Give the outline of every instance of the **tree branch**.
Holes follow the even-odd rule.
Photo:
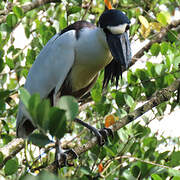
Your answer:
[[[166,27],[162,28],[160,32],[158,33],[157,34],[156,38],[153,39],[142,48],[134,55],[132,59],[132,63],[130,65],[131,67],[134,63],[135,64],[136,61],[144,55],[144,52],[147,52],[154,43],[158,43],[162,42],[163,38],[166,36],[167,32],[173,28],[175,28],[179,26],[180,24],[180,19],[178,20],[170,22],[172,23]]]
[[[133,112],[123,118],[114,124],[112,128],[113,131],[116,131],[123,127],[127,124],[133,121],[154,107],[170,99],[171,95],[174,91],[178,89],[179,84],[180,80],[176,80],[171,86],[160,91],[158,92],[156,96],[151,98],[148,102]],[[176,21],[173,21],[170,25],[166,27],[161,29],[161,32],[157,34],[157,38],[152,40],[135,54],[133,57],[133,60],[130,66],[132,66],[137,60],[138,59],[144,55],[144,52],[148,51],[150,49],[151,45],[157,42],[160,43],[166,35],[167,33],[170,29],[178,27],[180,24],[180,19]],[[3,161],[0,165],[0,169],[2,168],[7,161],[13,157],[20,151],[24,148],[24,140],[22,139],[15,139],[9,143],[5,146],[1,148],[0,147],[0,152],[2,152],[4,157]],[[25,13],[40,6],[44,5],[48,3],[57,2],[59,2],[59,0],[36,0],[29,4],[28,4],[21,6],[24,12]],[[86,144],[81,146],[75,147],[75,152],[79,155],[86,151],[90,149],[97,144],[97,140],[95,136],[94,138]],[[0,24],[6,21],[6,17],[7,15],[12,9],[13,8],[9,9],[8,8],[8,12],[3,18],[0,18]],[[68,156],[68,160],[69,159],[73,158],[70,156]]]
[[[25,12],[23,13],[27,13],[27,12],[32,10],[43,5],[50,3],[55,3],[60,2],[58,3],[62,2],[58,0],[38,0],[34,1],[30,3],[28,3],[19,7]],[[6,14],[1,18],[0,19],[0,24],[5,22],[6,20],[7,15],[12,11],[12,7],[7,10],[3,12]]]
[[[158,91],[149,101],[137,109],[133,112],[130,113],[126,116],[119,120],[114,124],[109,128],[111,128],[113,132],[117,131],[131,122],[135,120],[139,117],[153,108],[164,102],[169,101],[172,96],[173,93],[179,88],[180,84],[180,79],[178,79],[175,81],[168,87]],[[0,152],[2,152],[4,157],[3,159],[4,159],[2,163],[0,165],[0,169],[2,168],[7,161],[8,160],[15,156],[16,154],[24,148],[24,140],[20,138],[19,139],[15,139],[2,148],[0,148]],[[98,144],[97,138],[95,137],[93,137],[89,142],[85,144],[80,146],[75,147],[74,150],[77,154],[78,155],[79,155],[89,150],[93,147]],[[47,167],[49,170],[54,171],[56,168],[54,163]],[[67,159],[72,161],[72,157],[69,153]]]
[[[113,132],[117,131],[131,122],[135,120],[153,108],[164,102],[169,101],[172,96],[173,93],[179,88],[180,84],[180,79],[178,79],[175,81],[168,87],[158,91],[149,101],[137,109],[133,112],[129,113],[128,115],[123,118],[119,120],[114,124],[113,124],[111,128]],[[93,147],[98,144],[97,138],[95,137],[92,138],[92,139],[85,144],[80,146],[75,147],[74,150],[77,154],[78,155],[79,155],[87,151]],[[55,165],[56,164],[52,164],[47,168],[53,170],[56,168]],[[67,160],[72,160],[72,156],[68,154]]]
[[[4,147],[0,148],[0,151],[3,155],[3,161],[4,162],[0,163],[0,169],[2,169],[5,164],[8,160],[12,158],[19,152],[24,148],[24,140],[20,138],[16,138],[14,139],[6,145]]]

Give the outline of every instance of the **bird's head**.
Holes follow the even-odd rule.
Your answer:
[[[127,68],[131,59],[131,50],[127,32],[130,26],[130,21],[126,15],[122,12],[120,10],[110,9],[111,10],[106,10],[100,17],[99,22],[99,26],[104,32],[105,33],[107,42],[111,53],[113,57],[116,61],[120,62],[121,65],[126,67]]]

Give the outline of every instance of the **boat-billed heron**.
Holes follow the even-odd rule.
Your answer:
[[[46,98],[50,99],[51,105],[55,106],[61,96],[66,95],[71,95],[78,99],[88,93],[95,83],[101,70],[105,69],[103,87],[106,87],[109,81],[116,78],[116,86],[119,78],[122,73],[122,67],[127,68],[131,60],[131,50],[127,32],[130,25],[130,21],[126,15],[119,10],[111,9],[112,10],[107,10],[99,17],[98,26],[86,21],[78,21],[62,30],[61,32],[52,37],[41,51],[34,62],[28,74],[24,87],[30,94],[39,93],[41,98]],[[36,127],[32,120],[24,110],[22,102],[20,102],[17,118],[17,137],[27,137]],[[95,133],[98,139],[99,144],[102,144],[102,133],[96,129],[78,119],[74,120],[85,126]]]

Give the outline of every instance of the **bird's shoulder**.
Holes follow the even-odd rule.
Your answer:
[[[93,24],[89,22],[82,20],[80,21],[78,21],[68,26],[61,31],[60,34],[61,35],[69,31],[74,30],[75,30],[76,34],[76,39],[80,38],[79,37],[79,32],[84,28],[88,28],[93,29],[97,27]]]

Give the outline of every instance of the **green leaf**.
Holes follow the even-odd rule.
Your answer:
[[[17,16],[14,14],[9,14],[6,19],[7,25],[11,28],[12,28],[17,24],[18,20]]]
[[[157,107],[158,114],[161,116],[163,116],[166,108],[167,106],[167,105],[164,101],[164,103],[159,104]]]
[[[174,176],[172,180],[180,180],[180,176],[178,177],[179,176]]]
[[[32,65],[36,57],[36,54],[34,50],[32,49],[28,49],[27,55],[26,58],[26,65]]]
[[[180,170],[172,169],[168,169],[168,173],[172,176],[180,177]]]
[[[5,111],[6,107],[4,100],[0,100],[0,113],[4,113],[2,112]]]
[[[152,77],[156,77],[155,66],[154,64],[148,61],[147,60],[146,65],[148,72],[151,76]]]
[[[8,85],[8,89],[13,90],[15,89],[18,84],[17,79],[13,79],[11,78]]]
[[[24,12],[23,12],[22,8],[18,7],[19,6],[15,6],[11,9],[13,9],[13,11],[18,18],[22,18],[24,16]]]
[[[8,134],[2,133],[4,134],[0,134],[2,135],[0,136],[3,141],[4,146],[5,145],[9,143],[12,139],[12,137]]]
[[[5,66],[5,64],[2,58],[0,56],[0,72],[2,72]]]
[[[107,146],[104,146],[104,148],[106,151],[107,152],[106,155],[114,157],[117,155],[112,151],[112,149]]]
[[[162,42],[160,47],[161,51],[162,56],[163,55],[166,55],[168,51],[169,47],[169,43],[165,42]]]
[[[74,120],[78,114],[78,105],[77,101],[74,97],[70,96],[62,96],[57,104],[57,107],[66,111],[66,116],[67,120]]]
[[[50,104],[49,100],[45,99],[43,100],[42,101],[42,102],[38,104],[37,110],[36,114],[37,112],[37,125],[41,128],[43,129],[41,130],[46,130],[48,127],[49,116],[48,116],[50,109]]]
[[[150,82],[145,82],[143,83],[144,91],[147,97],[153,96],[152,95],[156,90],[156,83],[153,81],[148,81]]]
[[[101,79],[98,79],[95,84],[96,85],[92,88],[91,92],[91,96],[92,98],[97,104],[101,102],[102,96],[102,84],[100,80]]]
[[[124,94],[124,99],[126,103],[129,107],[132,107],[134,104],[134,100],[130,95],[126,94]]]
[[[18,161],[15,159],[11,159],[6,162],[4,170],[6,176],[7,175],[11,175],[17,172],[18,168]]]
[[[8,90],[0,90],[0,99],[3,99],[8,97],[12,91]]]
[[[0,152],[0,165],[3,161],[3,154],[4,153]]]
[[[143,69],[136,69],[135,73],[139,78],[142,82],[143,83],[147,81],[149,81],[149,75],[147,70]]]
[[[180,56],[178,56],[174,58],[173,63],[173,64],[176,69],[178,69],[180,65]]]
[[[134,98],[132,99],[139,99],[141,94],[141,89],[143,89],[139,86],[134,86],[133,91],[132,89],[132,93],[128,93]],[[127,90],[128,90],[128,89],[127,88]]]
[[[90,169],[88,167],[82,166],[81,165],[80,170],[83,174],[90,175],[91,173]]]
[[[174,30],[169,30],[167,34],[167,39],[172,43],[178,41],[178,37],[177,39],[178,35],[178,32]]]
[[[66,122],[66,115],[64,110],[60,110],[60,109],[56,107],[53,107],[50,109],[49,118],[48,128],[47,128],[52,136],[55,136],[60,139],[61,138],[62,138],[67,131]]]
[[[117,133],[119,137],[119,140],[120,138],[122,142],[126,142],[128,140],[129,136],[126,131],[122,130],[118,130]]]
[[[126,102],[125,103],[124,97],[125,93],[119,92],[117,92],[115,98],[116,103],[119,108],[123,106]]]
[[[136,138],[141,138],[147,135],[151,132],[150,128],[146,127],[143,126],[139,124],[135,124],[134,126],[133,124],[133,130],[135,130],[135,134]]]
[[[154,179],[152,180],[162,180],[162,178],[157,174],[153,174],[150,176]]]
[[[31,34],[30,29],[30,27],[29,26],[25,26],[25,30],[24,28],[25,32],[25,34],[27,38],[29,38]]]
[[[1,122],[5,131],[7,132],[8,135],[9,133],[9,131],[10,129],[7,122],[5,120],[1,120]],[[10,137],[10,139],[11,139],[11,138]]]
[[[25,69],[25,68],[21,71],[21,75],[25,77],[26,79],[28,74],[28,69]]]
[[[81,7],[77,6],[74,6],[69,8],[67,13],[69,14],[67,15],[74,14],[81,11]]]
[[[138,24],[132,24],[134,25],[130,27],[130,36],[133,36],[137,31],[140,25]]]
[[[6,58],[6,63],[10,69],[10,70],[14,69],[14,64],[13,60],[7,57]]]
[[[65,28],[66,26],[67,28],[67,22],[64,16],[60,16],[59,21],[59,25],[61,30]]]
[[[158,21],[164,26],[165,26],[170,23],[170,19],[171,17],[169,12],[161,11],[161,12],[157,14],[157,21]]]
[[[31,142],[33,142],[31,143],[40,147],[43,147],[51,142],[48,137],[49,136],[47,136],[43,134],[37,133],[33,133],[35,134],[30,134],[32,135],[28,136],[28,140]]]
[[[180,163],[180,151],[176,151],[178,152],[173,152],[170,157],[170,163],[171,167],[178,166]]]
[[[151,46],[150,51],[153,56],[158,56],[158,55],[160,51],[160,45],[157,43],[155,43]]]
[[[157,139],[154,137],[148,137],[144,138],[143,142],[144,146],[151,147],[151,148],[155,148],[157,145]]]
[[[158,76],[162,75],[164,71],[164,65],[162,64],[156,64],[155,67],[155,72],[156,72]]]
[[[33,94],[29,99],[28,102],[28,106],[29,108],[28,109],[33,120],[34,124],[37,124],[37,108],[41,101],[40,96],[40,94],[38,93]]]
[[[145,159],[148,158],[151,160],[152,158],[154,161],[154,155],[153,157],[154,150],[155,149],[150,147],[149,149],[145,151],[144,156]]]
[[[7,23],[3,23],[1,24],[0,25],[0,31],[4,31],[10,33],[11,32],[11,28],[9,27]]]
[[[139,167],[135,165],[135,167],[134,165],[131,169],[131,172],[134,177],[138,177],[138,176],[140,172],[140,168]]]
[[[164,159],[168,158],[169,151],[165,151],[165,152],[159,154],[159,155],[156,161],[158,162],[156,163],[160,163],[161,160],[166,160]]]
[[[136,83],[138,79],[136,75],[133,74],[131,70],[129,70],[127,74],[128,85],[129,84],[135,84]]]
[[[171,74],[167,74],[169,75],[165,75],[164,79],[164,83],[168,86],[172,84],[173,83],[175,79],[173,75]]]
[[[25,176],[25,179],[23,178],[24,179],[19,179],[22,180],[64,180],[68,178],[64,178],[62,177],[60,178],[53,174],[47,171],[41,171],[38,175],[34,176],[30,175],[29,174]],[[63,168],[60,170],[65,170]]]
[[[30,94],[29,93],[25,88],[21,87],[19,90],[20,94],[20,98],[23,103],[28,110],[29,105],[28,104],[28,103],[30,99]]]

